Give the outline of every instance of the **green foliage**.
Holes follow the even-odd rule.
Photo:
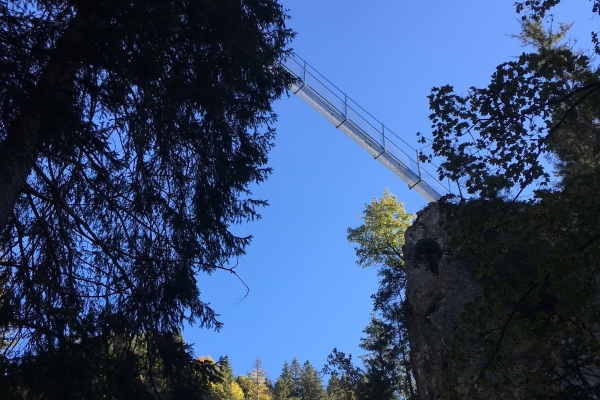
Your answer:
[[[410,364],[406,328],[406,319],[403,294],[406,281],[406,276],[403,267],[402,247],[404,243],[404,233],[414,219],[414,215],[406,213],[402,203],[385,188],[382,199],[375,199],[365,206],[362,225],[354,229],[348,229],[348,240],[359,245],[355,249],[358,259],[357,264],[362,267],[377,265],[380,279],[378,292],[372,296],[374,315],[364,332],[367,336],[361,339],[360,347],[368,352],[362,358],[364,369],[353,366],[351,354],[347,356],[335,348],[329,356],[325,371],[336,379],[331,389],[338,396],[346,396],[350,398],[389,400],[397,399],[401,396],[409,398],[416,396]]]
[[[520,192],[534,182],[547,186],[551,180],[551,174],[544,166],[540,156],[551,151],[548,140],[556,131],[558,127],[556,120],[562,121],[567,116],[566,112],[583,101],[600,87],[598,81],[587,73],[588,57],[574,54],[569,49],[552,49],[543,54],[522,54],[517,61],[508,62],[498,67],[488,88],[483,89],[471,88],[467,96],[455,95],[451,86],[435,88],[430,96],[431,118],[434,127],[432,148],[437,155],[445,158],[438,171],[441,178],[449,178],[463,184],[469,194],[478,194],[485,198],[496,197],[506,193],[516,187]],[[580,82],[573,89],[573,80]]]
[[[468,95],[456,95],[450,85],[434,89],[429,97],[433,132],[433,149],[435,154],[445,159],[438,169],[440,177],[447,177],[464,185],[469,194],[476,194],[486,198],[496,197],[509,193],[515,188],[519,194],[534,182],[545,187],[552,183],[552,175],[543,161],[545,157],[557,154],[557,143],[565,142],[564,128],[579,110],[586,109],[585,104],[593,104],[598,95],[600,84],[597,74],[592,67],[590,58],[559,43],[569,27],[561,24],[558,34],[545,29],[539,20],[525,20],[522,25],[523,31],[517,37],[525,43],[535,46],[536,53],[522,53],[517,60],[501,64],[493,75],[490,85],[486,88],[470,88]]]
[[[365,222],[357,228],[348,228],[348,240],[359,245],[355,249],[358,258],[357,264],[362,267],[366,267],[374,265],[385,265],[391,267],[401,267],[402,263],[401,248],[404,242],[404,232],[414,219],[414,215],[406,213],[402,203],[386,188],[381,199],[374,199],[370,204],[366,204],[362,218]]]
[[[320,373],[307,361],[301,366],[295,357],[290,364],[285,362],[281,373],[275,382],[274,386],[273,395],[274,400],[328,400],[327,395],[322,383]]]
[[[600,392],[598,362],[600,358],[598,293],[600,293],[598,261],[600,254],[599,231],[600,200],[598,193],[600,181],[597,174],[593,180],[585,180],[586,195],[565,192],[540,195],[542,200],[535,204],[516,203],[511,206],[507,202],[474,200],[463,204],[446,206],[448,228],[452,240],[451,247],[459,250],[456,255],[467,265],[472,266],[484,289],[485,298],[473,304],[465,314],[457,337],[470,338],[457,348],[449,357],[460,360],[458,369],[463,370],[475,359],[486,360],[476,368],[472,388],[483,392],[508,393],[519,386],[528,396],[597,396]],[[519,375],[493,386],[483,376],[502,376],[505,370],[514,370],[521,367]]]
[[[242,387],[246,398],[252,400],[271,400],[272,397],[268,383],[268,379],[262,365],[262,361],[258,356],[255,360],[253,367],[248,373]]]
[[[469,193],[478,197],[442,204],[447,230],[456,256],[473,270],[483,287],[484,297],[472,303],[464,314],[449,359],[453,360],[456,375],[472,370],[473,378],[469,385],[469,398],[508,398],[518,392],[522,398],[597,398],[600,394],[599,292],[600,228],[600,132],[598,128],[600,113],[600,74],[591,59],[559,43],[568,28],[562,24],[558,33],[544,29],[540,19],[557,1],[527,1],[519,5],[521,11],[527,9],[534,14],[534,21],[524,20],[522,33],[517,38],[535,47],[535,52],[522,54],[518,59],[498,66],[487,89],[471,88],[466,96],[455,95],[450,87],[435,88],[430,98],[435,154],[447,158],[439,170],[440,175],[463,182]],[[534,182],[542,185],[527,201],[518,198]],[[550,159],[555,170],[550,171],[542,156]],[[457,380],[450,374],[448,381],[450,385]],[[595,1],[594,12],[599,10]]]
[[[299,395],[298,383],[295,378],[291,368],[287,360],[284,365],[281,373],[275,382],[274,389],[274,400],[278,400],[297,399]]]
[[[534,20],[530,19],[526,19],[521,22],[521,34],[513,36],[520,40],[524,45],[536,48],[539,51],[549,51],[558,47],[566,47],[560,44],[564,39],[572,24],[567,24],[559,23],[559,31],[555,32],[551,29],[544,29],[542,21],[538,19]]]
[[[7,277],[1,299],[0,331],[18,334],[3,360],[9,372],[0,374],[0,386],[24,384],[17,375],[25,376],[26,365],[42,368],[36,357],[57,360],[47,365],[82,365],[84,358],[99,362],[96,371],[109,373],[114,354],[99,354],[115,336],[126,334],[130,343],[141,337],[152,339],[147,361],[163,367],[167,384],[182,388],[187,373],[171,379],[176,363],[189,358],[174,346],[172,355],[157,343],[179,331],[185,321],[219,329],[221,325],[208,303],[201,299],[196,275],[228,268],[228,262],[243,254],[251,238],[237,236],[230,231],[230,225],[259,218],[258,209],[267,202],[252,198],[247,186],[264,181],[271,170],[265,166],[274,136],[272,102],[284,92],[292,78],[278,62],[286,57],[293,33],[284,26],[288,16],[276,0],[121,1],[19,0],[0,3],[0,232],[0,276]],[[98,389],[89,377],[81,378],[82,394]],[[26,380],[25,384],[51,385],[50,381]]]
[[[312,366],[309,361],[305,361],[300,376],[300,380],[299,384],[300,388],[300,400],[326,400],[326,393],[323,387],[320,374]]]
[[[217,365],[221,382],[209,382],[209,392],[206,396],[206,400],[244,400],[244,394],[241,388],[236,381],[227,356],[218,362]],[[204,362],[210,362],[213,360],[205,359]]]
[[[526,0],[524,1],[520,1],[515,3],[517,13],[522,14],[522,19],[533,19],[537,20],[545,17],[547,12],[553,7],[560,3],[560,0]],[[600,1],[596,0],[592,0],[593,4],[592,11],[594,13],[600,13]]]
[[[363,390],[363,386],[365,382],[364,375],[364,370],[356,366],[352,360],[352,354],[348,355],[334,348],[327,358],[327,363],[322,370],[332,378],[335,377],[339,386],[347,393],[348,393],[358,397]]]
[[[29,399],[177,399],[203,399],[207,393],[211,382],[218,382],[221,378],[214,362],[208,363],[195,360],[192,355],[189,346],[185,344],[180,336],[164,335],[148,335],[141,337],[132,338],[125,334],[113,335],[110,339],[100,338],[87,338],[78,342],[74,342],[37,354],[23,354],[16,363],[14,359],[2,364],[3,375],[0,387],[0,398]]]
[[[406,334],[404,325],[405,319],[403,315],[393,320],[388,319],[384,320],[372,317],[370,324],[365,328],[364,332],[367,336],[361,339],[360,347],[368,352],[361,358],[365,367],[364,382],[361,398],[368,399],[395,400],[399,399],[401,394],[410,398],[412,390],[407,390],[406,384],[410,378],[410,368],[406,368],[409,364]]]
[[[339,377],[335,374],[332,374],[328,382],[326,390],[329,400],[357,400],[357,396],[349,381],[348,377],[344,376]]]

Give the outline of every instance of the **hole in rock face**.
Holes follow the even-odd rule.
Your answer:
[[[415,254],[418,261],[426,264],[432,273],[437,276],[439,272],[438,264],[442,256],[442,250],[436,239],[426,238],[418,241],[415,245]]]

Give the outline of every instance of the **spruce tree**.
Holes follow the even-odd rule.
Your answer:
[[[294,394],[296,390],[296,383],[293,376],[291,367],[287,361],[284,364],[284,365],[281,373],[275,382],[274,389],[274,400],[282,400],[295,399]]]
[[[301,394],[300,398],[303,400],[326,400],[326,393],[323,387],[321,377],[318,371],[313,368],[309,361],[305,361],[303,365],[300,377],[300,390]]]
[[[0,388],[28,392],[31,397],[43,392],[41,380],[26,379],[26,374],[45,378],[41,370],[52,363],[54,371],[66,371],[91,359],[110,360],[114,355],[104,354],[112,337],[128,340],[131,348],[141,336],[148,344],[147,363],[176,375],[178,362],[185,359],[190,370],[196,369],[195,358],[174,339],[185,322],[218,329],[221,325],[208,302],[201,298],[197,275],[227,268],[228,261],[244,254],[251,237],[236,236],[230,225],[258,218],[258,208],[267,202],[252,197],[247,187],[265,180],[271,170],[265,166],[274,136],[272,102],[284,92],[292,79],[280,64],[290,50],[287,46],[293,35],[285,26],[287,15],[277,0],[182,1],[178,0],[19,0],[0,2],[0,259],[0,277],[7,278],[2,290],[2,313],[0,330],[17,336],[1,360]],[[125,380],[102,386],[97,381],[83,376],[79,386],[69,383],[77,375],[64,373],[46,384],[74,388],[73,397],[88,398],[87,393],[103,398],[103,392],[116,385],[127,391]],[[39,374],[24,367],[37,365]]]
[[[331,375],[326,388],[327,395],[329,400],[358,400],[359,398],[353,388],[347,376],[343,375],[340,377],[335,374]]]
[[[292,393],[292,398],[300,398],[302,393],[301,390],[301,384],[302,368],[298,360],[294,357],[290,365],[291,374],[294,383],[294,387]]]

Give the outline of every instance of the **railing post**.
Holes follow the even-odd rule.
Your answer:
[[[418,170],[419,181],[420,179],[421,181],[421,174],[419,158],[419,154],[418,150],[415,150],[416,154],[416,159]]]
[[[335,127],[338,128],[348,120],[347,111],[347,95],[348,94],[344,93],[344,107],[343,114],[344,118],[340,123],[336,125],[334,124]],[[338,110],[337,106],[334,106],[335,109]],[[338,98],[340,98],[336,95],[334,95]]]
[[[304,61],[303,66],[303,82],[306,83],[306,74],[307,64],[306,60],[302,60]]]
[[[423,180],[420,164],[419,151],[415,149],[418,179],[415,183],[414,176],[415,174],[412,166],[407,166],[393,155],[396,149],[402,153],[402,159],[406,158],[411,161],[408,153],[397,147],[394,141],[398,139],[412,149],[407,143],[391,131],[394,136],[390,141],[393,148],[392,153],[388,153],[385,132],[385,125],[374,118],[365,110],[353,101],[353,117],[364,119],[369,126],[369,132],[376,130],[375,125],[381,123],[381,144],[369,133],[362,130],[355,122],[343,131],[371,154],[375,148],[377,152],[382,151],[374,158],[377,159],[385,153],[390,157],[384,157],[382,162],[406,182],[414,183],[408,186],[412,189],[418,186],[418,192],[429,201],[437,200],[439,193],[430,186],[428,182]],[[329,120],[333,122],[338,120],[342,111],[338,107],[342,91],[328,81],[329,86],[324,84],[319,80],[318,76],[323,77],[313,67],[312,72],[308,72],[308,63],[301,58],[295,63],[303,68],[302,74],[297,74],[290,70],[297,79],[301,79],[303,83],[294,93],[298,94],[305,101]],[[348,96],[344,93],[343,121],[334,126],[338,128],[346,122],[353,122],[348,118],[349,113]],[[318,91],[325,90],[334,94],[336,98],[332,104]],[[311,88],[307,83],[308,75],[311,75],[311,82],[315,82],[315,87]],[[432,181],[443,188],[443,183],[431,176]],[[462,188],[457,180],[457,190],[462,199]],[[360,109],[372,118],[368,120],[362,117]],[[312,90],[300,91],[305,85]],[[447,190],[452,191],[450,178]],[[393,165],[395,159],[398,165]],[[330,87],[335,88],[335,93]],[[378,121],[372,124],[373,120]],[[426,169],[424,174],[428,174]]]

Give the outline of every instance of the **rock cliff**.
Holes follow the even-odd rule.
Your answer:
[[[454,388],[448,387],[446,382],[451,364],[448,358],[459,318],[466,305],[482,295],[480,287],[472,274],[452,257],[452,253],[448,246],[449,239],[440,226],[440,214],[436,204],[432,204],[417,214],[417,219],[411,228],[406,231],[404,248],[406,276],[406,301],[409,312],[408,330],[411,347],[411,358],[421,399],[446,399]]]
[[[488,308],[482,283],[474,276],[472,269],[460,262],[450,247],[450,239],[444,230],[438,205],[434,203],[418,213],[415,222],[406,232],[403,250],[406,275],[406,294],[407,328],[411,351],[411,361],[420,399],[449,399],[458,398],[515,399],[530,398],[531,394],[567,393],[568,386],[579,385],[570,381],[551,378],[547,371],[553,371],[557,377],[561,375],[560,367],[578,361],[565,361],[556,349],[522,331],[512,325],[506,335],[498,329],[499,321],[492,316],[499,311]],[[585,385],[600,385],[600,368],[587,361]],[[568,348],[573,336],[567,331],[559,337],[555,335],[550,337],[552,343],[563,343]],[[476,329],[465,323],[465,313],[476,314],[482,323]],[[506,362],[500,367],[488,368],[490,357],[498,359],[501,355]],[[599,332],[591,332],[588,336],[597,341],[600,337]],[[492,332],[491,339],[486,342],[482,333]],[[536,388],[528,378],[535,375]],[[520,336],[528,338],[520,341]]]

